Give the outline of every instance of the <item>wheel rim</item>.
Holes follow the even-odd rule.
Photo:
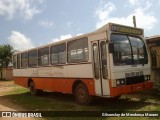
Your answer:
[[[84,101],[86,98],[87,93],[86,92],[82,87],[80,90],[79,88],[78,94],[80,101]]]

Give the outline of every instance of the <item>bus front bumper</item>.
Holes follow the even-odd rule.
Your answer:
[[[115,87],[111,87],[110,92],[111,93],[110,96],[113,97],[119,96],[125,94],[133,93],[142,91],[147,89],[151,89],[153,86],[153,82],[151,81],[146,81],[148,82],[141,83],[130,85],[121,86]]]

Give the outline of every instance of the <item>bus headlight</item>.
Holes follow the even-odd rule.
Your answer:
[[[121,85],[125,85],[125,79],[117,79],[116,82],[117,86]]]
[[[116,82],[117,86],[119,86],[120,85],[120,81],[118,79]]]
[[[150,75],[145,75],[147,76],[144,76],[145,81],[151,80],[150,79]]]
[[[124,82],[125,81],[121,80],[121,84],[124,84]]]
[[[149,80],[148,79],[146,75],[144,78],[145,78],[145,81]]]

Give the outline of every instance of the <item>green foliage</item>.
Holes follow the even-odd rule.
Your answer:
[[[9,66],[9,65],[12,61],[12,56],[14,52],[14,50],[12,46],[8,44],[4,44],[6,45],[0,45],[0,68],[4,68]]]

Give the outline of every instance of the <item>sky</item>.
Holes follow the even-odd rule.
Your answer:
[[[160,8],[160,0],[0,0],[0,45],[7,44],[11,44],[14,48],[14,49],[19,51],[28,49],[44,45],[50,43],[69,38],[75,36],[91,32],[110,22],[126,25],[133,26],[133,15],[136,15],[137,27],[145,29],[144,30],[145,37],[146,36],[160,35],[160,12],[159,14]]]

